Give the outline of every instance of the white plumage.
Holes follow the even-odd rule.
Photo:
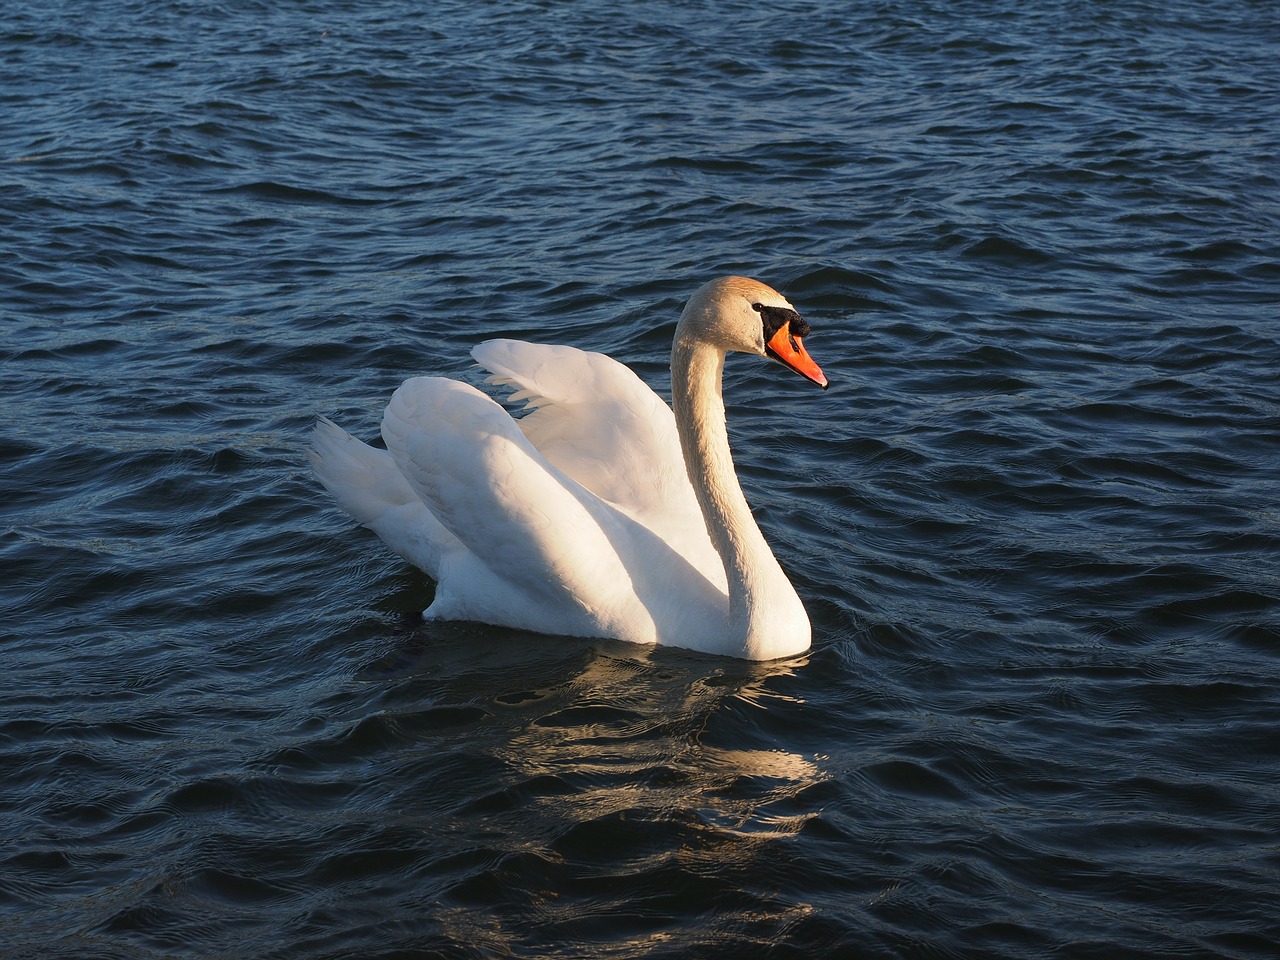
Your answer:
[[[386,451],[369,447],[323,418],[316,428],[311,459],[319,479],[346,511],[377,534],[392,550],[439,581],[436,596],[424,617],[505,625],[548,634],[609,637],[640,643],[660,643],[756,660],[801,653],[810,643],[809,619],[751,517],[731,465],[719,379],[726,349],[772,355],[823,386],[826,380],[798,341],[804,325],[781,295],[757,281],[727,277],[699,288],[682,315],[673,347],[673,410],[624,365],[601,354],[510,340],[489,340],[471,351],[493,384],[515,389],[509,400],[525,402],[527,413],[515,420],[492,398],[462,382],[436,377],[411,378],[395,392],[381,422]]]

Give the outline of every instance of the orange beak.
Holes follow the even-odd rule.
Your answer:
[[[829,381],[804,347],[801,338],[791,335],[788,323],[784,323],[774,334],[765,347],[767,354],[807,379],[826,389],[829,385]]]

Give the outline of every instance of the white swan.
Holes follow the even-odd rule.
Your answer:
[[[510,401],[524,400],[530,412],[515,420],[495,401],[467,384],[435,376],[410,379],[394,393],[381,424],[386,451],[368,447],[324,418],[316,425],[311,460],[319,479],[346,511],[375,532],[392,550],[439,581],[435,598],[424,617],[504,625],[538,632],[664,644],[760,661],[794,655],[810,647],[811,627],[803,606],[752,517],[733,469],[720,384],[727,350],[771,356],[825,389],[828,381],[801,343],[809,328],[783,296],[759,281],[729,276],[703,285],[689,301],[676,328],[671,360],[673,401],[670,408],[627,367],[601,354],[509,340],[487,340],[471,352],[493,383],[517,388]]]

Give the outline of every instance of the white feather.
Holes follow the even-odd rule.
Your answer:
[[[323,418],[316,428],[311,460],[321,481],[346,511],[439,582],[436,596],[425,617],[494,623],[551,634],[610,637],[761,659],[797,653],[809,646],[809,620],[746,508],[729,460],[718,381],[680,360],[682,331],[691,357],[710,357],[717,379],[726,348],[761,353],[759,318],[750,305],[758,301],[790,307],[780,295],[758,282],[730,278],[700,288],[682,317],[673,354],[673,376],[696,375],[680,425],[669,407],[627,367],[601,354],[510,340],[489,340],[472,350],[493,384],[515,388],[508,402],[525,403],[526,414],[515,420],[493,399],[460,381],[434,377],[411,378],[394,393],[382,420],[385,451],[366,446]],[[684,456],[692,450],[699,491],[691,483]]]

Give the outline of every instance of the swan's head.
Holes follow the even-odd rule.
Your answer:
[[[687,340],[704,342],[726,351],[737,351],[771,357],[795,372],[826,389],[830,383],[805,348],[801,339],[811,330],[783,295],[767,285],[749,278],[731,276],[710,281],[697,290],[686,305],[676,331],[676,341]]]

